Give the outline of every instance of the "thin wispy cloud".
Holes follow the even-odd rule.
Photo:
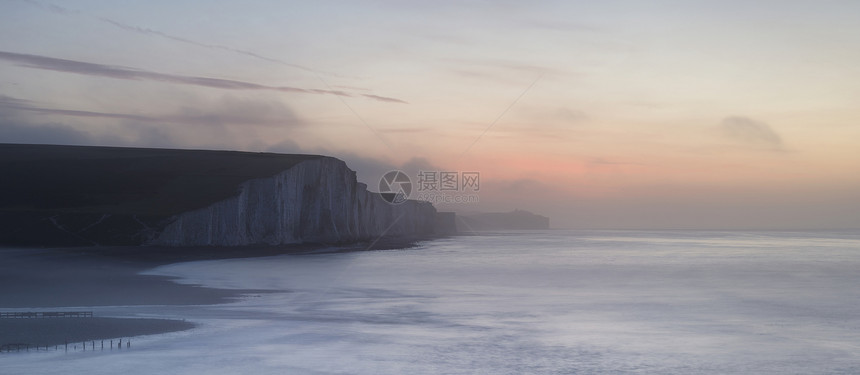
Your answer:
[[[378,130],[383,133],[407,134],[423,133],[428,132],[432,130],[431,128],[385,128]]]
[[[155,36],[208,49],[214,49],[232,52],[248,56],[254,58],[310,72],[319,73],[315,70],[307,67],[282,60],[265,56],[249,51],[235,48],[223,45],[203,43],[191,40],[148,28],[131,25],[107,18],[101,17],[97,19],[127,31],[143,34]]]
[[[173,35],[149,28],[129,24],[105,17],[93,17],[101,21],[127,31],[163,38],[208,49],[214,49],[228,51],[274,63],[310,72],[319,73],[315,70],[301,65],[288,62],[283,60],[265,56],[250,51],[217,44],[204,43]],[[76,10],[49,3],[44,3],[31,0],[25,0],[23,1],[54,13],[66,15],[77,15],[82,13]]]
[[[754,145],[766,146],[773,149],[781,149],[783,145],[782,137],[766,123],[746,117],[738,116],[730,116],[721,121],[719,128],[723,136],[730,139],[747,144]]]
[[[19,66],[30,68],[77,74],[128,80],[155,81],[230,90],[264,90],[294,93],[317,94],[325,94],[346,97],[352,97],[349,93],[340,90],[308,89],[284,86],[270,86],[250,82],[197,76],[190,76],[162,73],[125,67],[63,59],[44,56],[0,51],[0,59],[12,62]],[[385,102],[405,103],[404,101],[397,99],[365,94],[360,94],[365,97]]]
[[[25,100],[4,95],[0,94],[0,107],[6,107],[25,106],[29,105],[30,101]]]
[[[322,74],[339,77],[343,77],[336,74],[318,71],[307,67],[242,49],[218,44],[200,42],[145,27],[137,26],[106,17],[88,16],[126,31],[162,38],[176,42],[203,48],[227,51],[260,60],[302,70],[310,73],[315,76],[328,90],[310,89],[301,89],[285,87],[271,87],[255,84],[251,87],[239,84],[245,88],[233,87],[233,89],[262,89],[335,95],[342,104],[390,150],[392,150],[392,146],[345,101],[343,96],[352,96],[340,90],[335,90],[322,76]],[[76,10],[66,8],[52,4],[47,4],[32,0],[23,0],[29,3],[52,12],[65,15],[77,14],[87,16]],[[199,77],[187,77],[193,79],[181,79],[184,83],[208,86],[221,85],[235,86],[235,81],[215,80]],[[390,103],[408,104],[407,102],[399,99],[369,94],[359,94],[365,98]],[[155,78],[174,78],[160,75]],[[358,91],[369,91],[364,88]]]
[[[9,109],[49,115],[57,115],[78,117],[101,118],[124,119],[139,121],[151,122],[158,121],[157,119],[152,117],[128,114],[87,111],[76,110],[58,109],[40,107],[35,105],[31,102],[26,100],[0,95],[0,113],[5,109]]]
[[[264,125],[299,126],[304,124],[292,110],[277,102],[265,102],[237,99],[228,97],[203,108],[184,107],[170,113],[146,115],[79,110],[51,108],[39,105],[31,101],[7,96],[0,95],[0,115],[15,111],[21,111],[32,114],[43,115],[66,116],[84,118],[97,118],[130,120],[139,122],[156,123],[215,125]]]
[[[600,30],[598,27],[589,25],[584,23],[579,23],[567,21],[561,21],[538,19],[534,19],[530,20],[527,20],[520,22],[519,26],[526,28],[546,30],[565,32],[596,32]]]
[[[497,59],[474,59],[452,58],[442,58],[440,62],[453,64],[459,67],[471,67],[478,70],[497,69],[509,72],[513,72],[531,74],[540,74],[546,76],[559,76],[564,74],[564,72],[549,67],[509,60]]]
[[[31,0],[22,0],[22,1],[54,13],[66,15],[79,14],[78,11],[56,5],[55,4],[43,3]]]
[[[339,85],[332,85],[332,87],[346,89],[354,91],[363,91],[367,92],[372,91],[372,90],[365,88],[353,86]]]
[[[408,104],[408,102],[399,99],[369,94],[359,94],[362,96],[372,99],[385,102]]]

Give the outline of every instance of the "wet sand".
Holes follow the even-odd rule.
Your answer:
[[[66,343],[80,347],[83,341],[90,345],[96,340],[96,348],[101,349],[101,340],[113,340],[117,342],[121,337],[126,340],[130,337],[164,333],[189,329],[194,327],[193,323],[180,320],[156,319],[92,317],[93,318],[49,318],[27,319],[0,319],[0,350],[7,351],[18,349],[23,349],[28,345],[32,347],[43,347],[48,346],[51,350],[57,345],[62,346]],[[109,343],[104,344],[109,347]]]
[[[346,245],[315,244],[273,247],[207,248],[111,247],[43,249],[0,249],[0,311],[26,311],[33,308],[42,311],[83,311],[96,306],[162,305],[200,305],[228,303],[244,295],[272,292],[267,290],[228,290],[173,283],[169,277],[138,274],[159,265],[189,261],[296,254],[409,248],[425,238],[386,238],[375,242]],[[193,328],[193,323],[177,320],[96,317],[90,318],[0,318],[0,346],[7,344],[56,345],[66,342],[108,339],[170,332]]]

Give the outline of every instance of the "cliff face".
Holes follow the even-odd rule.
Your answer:
[[[377,194],[366,191],[366,185],[356,182],[355,173],[338,159],[325,157],[301,162],[275,176],[250,180],[242,184],[238,196],[218,202],[204,208],[180,214],[150,243],[159,245],[182,246],[212,245],[227,246],[258,244],[290,244],[306,242],[347,242],[368,239],[383,235],[420,235],[433,233],[436,210],[427,202],[409,201],[396,205],[388,204]]]
[[[435,209],[427,202],[408,201],[399,205],[391,205],[356,181],[355,174],[341,160],[317,155],[293,155],[223,151],[0,144],[0,224],[0,246],[95,246],[149,244],[179,246],[217,245],[224,246],[267,244],[271,245],[307,242],[338,243],[376,238],[380,235],[426,235],[434,232]]]

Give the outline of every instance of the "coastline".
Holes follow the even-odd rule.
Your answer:
[[[77,310],[103,306],[190,305],[210,305],[228,303],[247,295],[274,292],[270,290],[230,290],[175,283],[171,277],[140,274],[160,265],[194,261],[272,256],[403,249],[414,247],[420,242],[440,237],[390,237],[371,242],[363,242],[348,244],[302,244],[286,246],[228,247],[91,247],[42,249],[0,248],[0,311],[27,311],[31,309],[40,311]],[[134,317],[96,317],[89,318],[0,318],[0,345],[15,344],[50,346],[71,342],[108,339],[175,332],[194,328],[194,323],[172,319],[142,319]]]
[[[36,348],[49,346],[51,351],[58,345],[62,351],[64,344],[79,345],[83,342],[89,344],[94,341],[96,346],[101,347],[101,340],[115,340],[138,336],[158,334],[187,330],[195,327],[194,323],[182,320],[168,319],[91,317],[89,318],[39,318],[17,319],[0,319],[0,340],[0,348],[4,352],[20,348],[22,351],[25,346]]]

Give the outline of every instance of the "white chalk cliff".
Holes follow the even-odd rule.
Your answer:
[[[155,245],[182,246],[214,246],[269,245],[307,243],[339,243],[371,239],[383,235],[406,236],[432,234],[436,211],[430,203],[410,200],[401,204],[389,204],[376,193],[369,192],[365,184],[357,182],[355,172],[349,169],[343,161],[328,156],[315,159],[303,161],[274,176],[249,180],[241,184],[238,195],[197,210],[181,213],[173,217],[168,225],[148,243]]]

